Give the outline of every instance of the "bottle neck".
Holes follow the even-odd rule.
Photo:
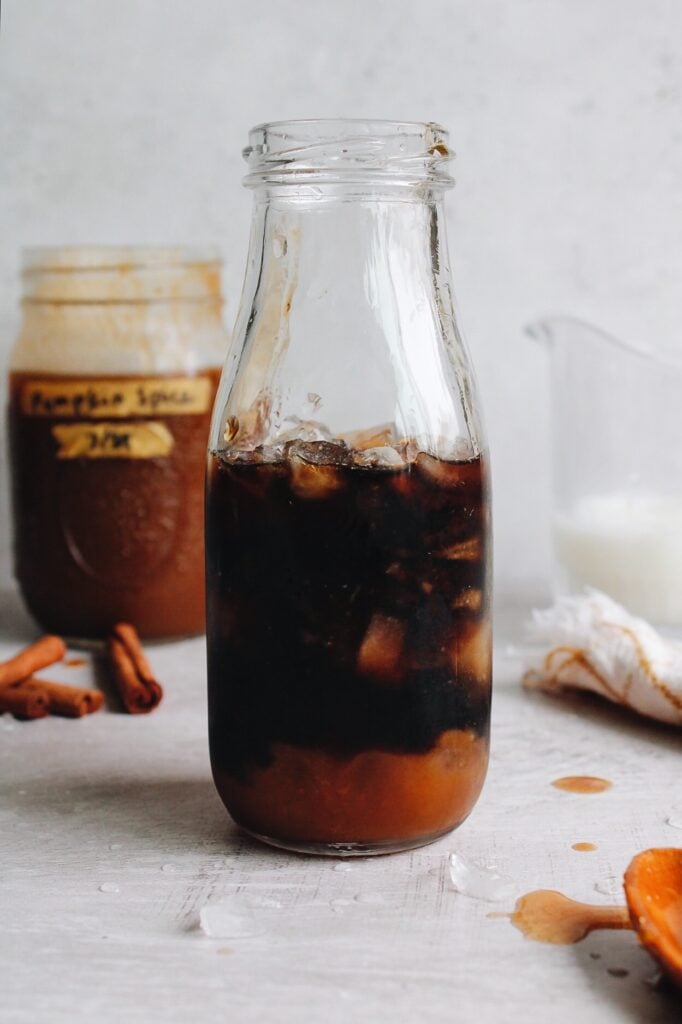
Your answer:
[[[399,122],[327,121],[274,123],[253,129],[245,155],[250,165],[246,183],[256,191],[246,279],[230,357],[222,381],[211,432],[211,445],[273,458],[292,440],[354,443],[357,430],[394,446],[409,442],[417,450],[451,458],[480,451],[480,438],[466,353],[455,324],[441,196],[449,184],[447,134],[436,125]]]
[[[386,249],[386,256],[408,255],[430,265],[445,237],[443,190],[400,186],[394,188],[371,186],[364,182],[357,185],[315,185],[300,187],[262,185],[255,191],[249,255],[262,257],[263,261],[299,258],[302,248],[331,259],[330,249],[337,246],[337,258],[366,263],[370,252]],[[350,268],[343,262],[344,276]]]
[[[409,299],[420,306],[430,301],[449,279],[449,265],[445,235],[442,189],[418,195],[366,189],[366,183],[359,194],[346,184],[342,188],[326,186],[313,196],[303,189],[260,187],[255,194],[243,314],[255,302],[259,310],[261,330],[272,339],[275,320],[277,337],[285,338],[288,328],[288,316],[295,293],[306,297],[305,310],[316,309],[320,324],[338,313],[337,303],[357,301],[365,308],[369,302],[378,316]]]
[[[254,418],[253,430],[262,431],[259,444],[281,436],[291,407],[284,378],[302,391],[294,418],[305,418],[307,394],[331,394],[339,398],[336,409],[328,396],[319,413],[332,433],[342,430],[351,411],[364,425],[374,426],[378,418],[394,417],[399,436],[452,436],[452,390],[455,386],[445,348],[457,348],[441,196],[400,201],[391,196],[364,193],[362,198],[326,201],[279,195],[260,188],[256,195],[247,276],[235,332],[234,361],[224,380],[225,394],[234,386],[231,405],[242,421],[245,413]],[[335,388],[303,384],[315,380],[314,365],[338,366]],[[376,381],[362,380],[365,372],[378,375]],[[246,353],[241,361],[236,357],[243,343]],[[251,425],[244,432],[251,438]]]
[[[267,203],[284,207],[315,210],[323,205],[365,203],[435,204],[441,201],[448,186],[428,180],[401,179],[390,176],[384,179],[375,177],[345,175],[341,180],[316,173],[308,175],[303,173],[296,176],[295,182],[272,179],[259,179],[256,185],[251,181],[256,206]]]

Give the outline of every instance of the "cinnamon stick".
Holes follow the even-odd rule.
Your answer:
[[[0,664],[0,690],[9,685],[28,678],[41,669],[60,661],[66,653],[67,648],[64,642],[59,636],[47,635],[25,648],[13,657]]]
[[[100,691],[67,685],[54,681],[33,677],[26,681],[26,686],[33,686],[46,693],[50,713],[65,717],[77,718],[100,710],[104,703],[104,696]]]
[[[47,692],[44,687],[25,680],[24,680],[0,688],[0,713],[8,712],[18,718],[25,719],[36,719],[45,717],[49,712],[49,700]]]
[[[114,682],[126,711],[132,714],[147,713],[153,710],[161,701],[164,692],[156,679],[144,654],[135,628],[127,623],[119,623],[113,628],[112,633],[107,639],[107,652],[110,660]]]

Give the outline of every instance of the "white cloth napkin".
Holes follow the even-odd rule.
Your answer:
[[[682,725],[682,645],[666,640],[647,622],[629,614],[627,610],[599,591],[587,590],[584,594],[560,598],[550,609],[533,611],[529,631],[530,639],[547,651],[530,655],[523,682],[526,687],[552,692],[568,688],[590,690],[615,703],[623,705],[643,715],[668,723]]]

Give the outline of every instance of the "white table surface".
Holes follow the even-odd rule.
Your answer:
[[[211,784],[207,750],[203,640],[151,647],[150,657],[167,692],[162,706],[147,718],[106,711],[76,721],[53,718],[26,724],[0,717],[0,1020],[5,1024],[96,1022],[336,1022],[485,1024],[512,1021],[592,1024],[681,1021],[682,999],[649,986],[655,967],[630,932],[597,933],[574,947],[555,947],[528,941],[505,919],[490,919],[488,912],[512,909],[461,896],[448,886],[447,857],[452,850],[497,866],[513,878],[518,895],[540,887],[556,888],[576,898],[608,904],[620,901],[594,891],[595,882],[621,874],[634,852],[653,845],[682,845],[682,835],[665,822],[672,805],[681,800],[682,734],[642,724],[611,709],[581,700],[561,701],[521,691],[518,664],[505,647],[518,636],[518,611],[498,615],[492,761],[484,795],[464,827],[437,843],[416,852],[344,862],[279,853],[246,840],[231,824]],[[208,901],[231,896],[249,914],[251,935],[213,940],[198,930],[199,911]],[[36,635],[14,596],[5,593],[0,601],[0,659]],[[609,792],[584,797],[559,791],[549,784],[560,775],[602,775],[615,783]],[[60,669],[62,679],[89,683],[91,668]],[[596,853],[577,853],[570,848],[576,840],[598,843]],[[607,968],[626,968],[629,976],[613,977]]]

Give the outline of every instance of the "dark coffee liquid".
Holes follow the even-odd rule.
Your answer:
[[[209,715],[211,758],[218,789],[235,818],[254,832],[280,840],[312,842],[387,842],[435,834],[453,827],[471,810],[486,770],[491,671],[488,595],[488,501],[483,462],[443,462],[421,453],[415,462],[397,469],[360,466],[343,446],[295,442],[281,462],[264,463],[255,455],[212,456],[207,504],[207,544]]]
[[[163,395],[163,377],[158,388],[147,388],[148,413],[111,420],[116,414],[115,396],[105,408],[95,404],[103,398],[83,377],[83,394],[89,401],[73,398],[74,378],[45,377],[36,373],[10,376],[9,432],[13,499],[15,572],[29,610],[44,629],[68,636],[102,637],[117,620],[131,621],[146,638],[201,633],[205,622],[203,555],[203,496],[206,452],[211,406],[221,371],[211,370],[200,374],[210,382],[209,396],[200,413],[170,415],[154,403],[165,398],[167,407],[182,407],[182,394]],[[24,389],[39,377],[55,395],[64,384],[69,401],[47,397],[31,406]],[[76,443],[84,450],[79,456],[60,457],[60,450]],[[137,377],[124,379],[125,390],[134,389]]]

